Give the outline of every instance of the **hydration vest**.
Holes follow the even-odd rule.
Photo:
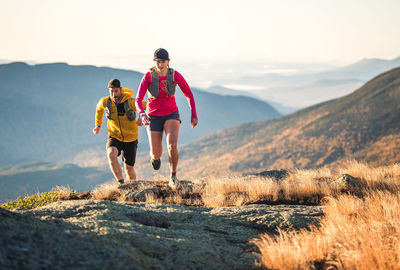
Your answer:
[[[125,111],[125,113],[129,121],[132,121],[136,119],[136,115],[134,111],[131,108],[129,104],[129,99],[123,103]],[[106,117],[111,120],[111,111],[112,101],[110,97],[109,97],[107,102],[106,113]],[[117,108],[117,114],[118,112],[118,106]]]
[[[157,98],[159,93],[159,77],[157,72],[153,69],[151,71],[151,82],[150,86],[148,90],[150,96],[154,98]],[[167,85],[168,96],[174,96],[176,89],[175,83],[174,80],[174,70],[171,68],[169,68],[167,74],[166,87]]]

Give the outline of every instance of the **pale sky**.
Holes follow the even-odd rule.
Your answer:
[[[247,0],[200,0],[196,1],[184,0],[153,1],[119,0],[0,0],[0,59],[45,62],[67,62],[71,64],[88,64],[128,68],[143,71],[152,64],[153,51],[161,46],[168,50],[173,61],[182,65],[192,63],[207,65],[211,62],[323,62],[350,63],[366,58],[391,59],[400,56],[400,0]]]

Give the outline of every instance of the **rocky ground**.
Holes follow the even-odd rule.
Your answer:
[[[248,241],[265,232],[276,233],[277,228],[304,228],[318,221],[322,214],[322,208],[318,206],[286,205],[250,205],[235,207],[211,208],[177,205],[83,200],[58,202],[32,210],[7,211],[0,208],[0,269],[7,269],[254,269],[257,256],[257,248]]]

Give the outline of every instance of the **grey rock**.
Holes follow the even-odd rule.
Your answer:
[[[0,209],[0,217],[4,218],[7,217],[12,216],[13,214],[13,213],[5,209],[1,208]]]
[[[190,181],[180,181],[180,184],[178,190],[173,190],[168,186],[168,182],[164,181],[136,181],[119,186],[119,190],[127,191],[125,194],[125,200],[132,202],[146,202],[146,198],[150,196],[154,199],[165,199],[168,197],[173,197],[177,192],[182,199],[193,199],[200,198],[199,190],[201,190],[201,185],[194,183]]]
[[[0,269],[7,269],[133,269],[255,269],[256,247],[248,242],[264,232],[275,233],[277,229],[297,229],[304,228],[318,221],[322,214],[322,207],[309,206],[263,205],[250,205],[238,207],[225,207],[215,208],[160,204],[80,200],[57,202],[37,209],[20,211],[0,211]]]
[[[125,198],[127,201],[138,202],[146,202],[146,197],[151,196],[158,198],[159,198],[163,195],[162,194],[161,188],[153,187],[152,188],[148,188],[141,190],[132,190],[127,193],[126,192]]]
[[[287,177],[289,173],[289,171],[282,169],[278,169],[280,170],[269,170],[256,173],[252,173],[244,174],[244,176],[254,176],[269,177],[278,181],[283,179]]]
[[[348,174],[341,174],[334,182],[334,184],[341,188],[343,190],[350,190],[359,189],[366,186],[366,182],[365,180],[360,178],[354,177]]]

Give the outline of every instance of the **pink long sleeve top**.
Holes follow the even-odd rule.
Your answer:
[[[147,114],[154,116],[166,116],[171,114],[178,110],[174,96],[168,96],[168,92],[166,86],[166,76],[159,76],[159,93],[157,99],[149,96],[146,111]],[[194,98],[193,94],[189,86],[186,81],[181,74],[175,71],[174,79],[175,85],[179,85],[180,88],[188,101],[191,112],[191,117],[197,119],[197,116]],[[143,77],[140,84],[136,97],[136,107],[139,113],[144,113],[142,102],[151,83],[151,73],[147,72]]]

